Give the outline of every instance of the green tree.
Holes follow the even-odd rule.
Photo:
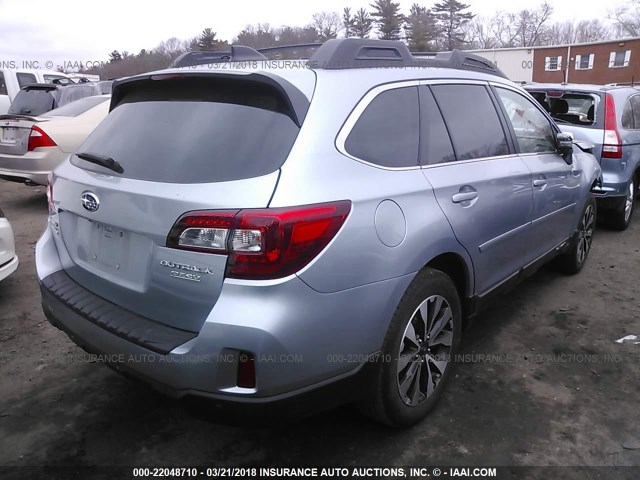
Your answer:
[[[380,39],[389,40],[399,40],[403,21],[403,17],[399,12],[400,8],[400,4],[392,1],[393,0],[376,0],[374,4],[369,5],[374,9],[371,15],[373,17],[376,24]]]
[[[355,17],[351,13],[351,8],[347,7],[343,8],[342,25],[345,38],[348,38],[354,36],[354,29],[356,21]]]
[[[444,0],[434,5],[433,11],[438,21],[438,25],[442,35],[444,48],[450,50],[461,47],[466,40],[462,31],[462,26],[467,22],[473,19],[474,15],[470,12],[465,12],[469,7],[469,5],[462,3],[457,0]]]
[[[354,23],[353,32],[355,37],[362,38],[367,38],[371,32],[373,24],[373,20],[371,16],[364,8],[360,8],[355,14],[354,19]]]
[[[218,49],[223,47],[227,45],[227,42],[221,41],[216,38],[217,33],[210,28],[205,28],[201,34],[197,41],[197,46],[199,50],[204,51],[210,51]]]
[[[415,51],[431,51],[436,49],[432,42],[437,38],[438,29],[435,16],[427,8],[414,3],[411,7],[409,15],[405,18],[405,36],[410,50]]]

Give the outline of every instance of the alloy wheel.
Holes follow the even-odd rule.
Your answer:
[[[592,241],[595,221],[595,211],[593,205],[589,204],[584,213],[580,224],[578,233],[577,258],[578,263],[581,264],[585,261],[590,249]]]
[[[420,405],[430,397],[442,379],[449,362],[453,340],[453,315],[451,307],[445,298],[439,295],[434,295],[423,301],[413,314],[406,328],[400,343],[397,370],[397,384],[399,393],[404,403],[410,406]]]
[[[635,187],[634,182],[635,181],[631,180],[628,189],[625,205],[625,222],[628,222],[632,212],[634,200],[635,192]]]

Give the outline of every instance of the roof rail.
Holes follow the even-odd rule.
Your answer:
[[[310,59],[310,67],[331,70],[358,68],[420,67],[435,67],[484,72],[502,77],[507,78],[494,64],[485,58],[478,55],[457,50],[443,53],[418,53],[414,56],[403,42],[371,39],[348,38],[327,40]]]
[[[268,60],[265,56],[253,48],[239,45],[232,45],[229,51],[198,51],[186,52],[175,59],[169,68],[193,67],[193,66],[228,62],[245,61]]]
[[[315,43],[295,44],[260,48],[256,50],[260,53],[265,53],[276,52],[284,50],[295,50],[307,48],[317,48],[321,47],[324,43],[319,43]]]

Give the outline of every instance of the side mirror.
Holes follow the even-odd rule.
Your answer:
[[[571,165],[573,160],[572,158],[573,148],[573,135],[569,133],[561,132],[556,135],[556,146],[558,151],[562,156],[567,164]]]

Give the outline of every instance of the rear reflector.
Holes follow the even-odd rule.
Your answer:
[[[226,275],[231,278],[246,279],[270,279],[281,278],[295,273],[312,261],[333,239],[344,223],[351,209],[351,201],[344,201],[296,207],[261,209],[251,209],[236,211],[204,211],[190,212],[182,216],[171,229],[167,239],[167,247],[209,253],[228,254]]]
[[[237,377],[237,386],[241,388],[255,388],[256,384],[255,361],[253,354],[246,352],[241,352],[239,358]]]
[[[602,152],[602,158],[612,158],[617,159],[622,158],[622,141],[617,127],[615,103],[613,96],[609,93],[606,93],[605,106],[605,128]]]
[[[57,146],[56,144],[43,130],[36,126],[33,126],[31,130],[28,142],[28,151],[33,151],[38,148],[47,147],[52,147]]]

